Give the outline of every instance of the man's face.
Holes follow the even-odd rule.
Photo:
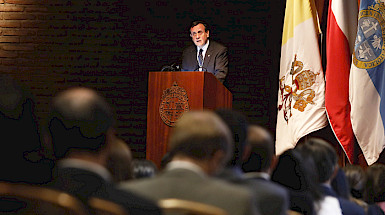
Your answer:
[[[209,31],[206,32],[205,30],[205,26],[202,24],[198,24],[190,29],[190,35],[192,39],[192,40],[196,46],[200,47],[204,46],[207,42],[209,35]]]

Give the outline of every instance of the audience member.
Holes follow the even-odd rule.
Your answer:
[[[274,145],[273,139],[270,133],[263,127],[255,125],[251,125],[248,129],[248,136],[247,140],[251,147],[250,157],[243,165],[244,171],[247,171],[244,175],[247,181],[254,183],[255,189],[258,194],[256,198],[259,199],[258,203],[258,207],[261,213],[265,215],[282,215],[286,214],[289,207],[289,198],[288,191],[277,183],[271,181],[270,176],[273,168],[273,159],[275,158]]]
[[[166,152],[163,156],[161,160],[160,167],[160,171],[162,171],[172,159],[172,156],[170,152]]]
[[[40,144],[40,140],[37,123],[35,119],[33,98],[29,91],[21,86],[16,80],[9,76],[4,74],[0,74],[0,121],[2,144],[2,149],[0,153],[0,181],[10,183],[44,184],[51,180],[51,167],[50,162],[47,162],[40,153],[42,148]],[[13,198],[7,198],[3,196],[0,199],[0,214],[10,214],[21,210],[26,207],[25,202],[21,202]]]
[[[232,154],[232,140],[229,129],[217,115],[209,111],[190,111],[182,115],[173,128],[169,143],[170,152],[173,156],[163,172],[152,178],[136,180],[122,184],[122,188],[136,192],[154,200],[169,198],[174,198],[195,201],[216,206],[223,209],[232,215],[243,214],[257,214],[252,201],[252,195],[245,189],[232,185],[211,177],[221,170],[230,159]]]
[[[225,168],[218,176],[218,177],[236,185],[242,186],[252,191],[254,195],[256,207],[261,214],[270,214],[268,215],[277,214],[285,214],[288,208],[288,198],[284,196],[280,196],[272,190],[273,186],[269,186],[270,184],[260,180],[247,180],[242,170],[242,164],[250,156],[250,145],[248,141],[248,122],[246,117],[240,112],[229,109],[219,109],[214,112],[220,116],[230,129],[231,130],[234,143],[233,157],[227,164]]]
[[[347,165],[342,168],[344,172],[349,186],[350,192],[350,197],[351,201],[352,201],[364,208],[365,212],[366,211],[368,210],[368,205],[363,199],[363,194],[366,182],[366,176],[365,172],[361,166],[357,165]]]
[[[367,203],[369,204],[368,213],[377,214],[385,214],[385,165],[383,164],[373,164],[366,169],[367,177],[366,186],[364,194],[364,198]]]
[[[218,177],[234,183],[243,183],[244,181],[242,168],[242,164],[250,152],[250,148],[247,141],[248,122],[246,117],[242,113],[229,109],[219,109],[214,112],[226,123],[226,125],[229,127],[234,144],[233,145],[233,152],[232,157],[221,172],[219,172]]]
[[[157,165],[156,167],[155,163],[150,160],[142,159],[134,159],[132,163],[132,174],[134,179],[138,179],[142,178],[153,177],[157,174],[158,170]]]
[[[269,176],[274,168],[274,163],[276,162],[274,141],[270,133],[266,129],[261,126],[257,125],[250,125],[248,129],[248,141],[251,148],[249,157],[242,165],[243,171],[247,173],[249,172],[256,173],[254,172],[260,173],[269,177]]]
[[[115,137],[111,144],[112,144],[107,160],[107,162],[106,166],[110,173],[111,173],[113,181],[116,183],[120,183],[120,182],[129,180],[133,178],[132,171],[132,156],[131,151],[126,142],[125,142],[121,139],[117,137]]]
[[[289,192],[289,196],[290,202],[289,209],[297,212],[301,214],[313,215],[317,214],[316,212],[315,203],[322,197],[318,190],[312,176],[311,171],[314,171],[314,164],[312,160],[306,161],[304,159],[298,151],[294,149],[289,149],[281,154],[278,159],[277,164],[273,172],[271,177],[272,181],[276,182],[287,188]]]
[[[357,165],[347,165],[342,168],[347,178],[350,189],[351,196],[357,199],[363,199],[363,194],[366,182],[366,176],[365,172],[361,166]]]
[[[331,186],[331,182],[337,173],[338,171],[338,158],[334,148],[327,142],[321,139],[317,138],[307,138],[303,143],[298,145],[298,149],[303,156],[311,157],[314,161],[315,167],[316,172],[318,176],[318,183],[320,187],[321,191],[325,197],[333,197],[338,199],[339,204],[342,211],[342,214],[347,215],[347,214],[352,215],[361,215],[365,214],[364,209],[355,203],[348,200],[337,195],[337,193],[333,190]]]
[[[89,198],[93,196],[109,200],[123,206],[131,215],[136,214],[161,214],[160,209],[152,202],[134,194],[116,189],[112,181],[111,176],[106,168],[107,157],[112,146],[111,142],[115,136],[112,128],[114,122],[111,109],[105,99],[92,89],[78,87],[63,91],[53,98],[52,107],[48,124],[53,146],[54,152],[57,159],[57,166],[55,178],[51,185],[58,189],[66,191],[76,196],[86,204]]]
[[[4,74],[0,74],[0,120],[3,148],[0,154],[0,181],[32,183],[37,184],[45,183],[51,180],[51,168],[50,163],[45,160],[41,154],[41,146],[37,123],[35,119],[34,110],[34,104],[32,95],[15,80],[9,76]]]
[[[350,190],[348,182],[346,177],[345,174],[341,168],[337,168],[335,175],[332,179],[331,184],[332,189],[336,192],[337,196],[338,196],[345,199],[350,200]]]

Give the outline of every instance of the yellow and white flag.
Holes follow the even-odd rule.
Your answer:
[[[277,123],[276,134],[276,153],[278,155],[290,148],[294,148],[300,138],[327,125],[327,121],[324,102],[325,100],[325,84],[318,42],[319,25],[316,8],[313,0],[287,0],[283,30],[279,80],[278,105]]]

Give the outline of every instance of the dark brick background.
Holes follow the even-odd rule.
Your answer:
[[[147,88],[148,72],[161,70],[162,66],[178,62],[183,48],[191,42],[188,30],[190,22],[197,19],[203,19],[212,25],[210,37],[227,45],[229,49],[229,76],[225,84],[234,96],[233,106],[249,117],[250,122],[262,124],[274,132],[276,115],[277,79],[279,68],[279,63],[282,23],[285,0],[254,0],[204,1],[182,0],[137,1],[57,0],[0,0],[0,71],[12,75],[31,89],[36,99],[36,112],[40,125],[40,129],[44,129],[44,120],[47,114],[49,101],[56,92],[71,86],[86,86],[94,88],[105,95],[116,111],[118,135],[126,141],[132,149],[135,157],[145,157]]]

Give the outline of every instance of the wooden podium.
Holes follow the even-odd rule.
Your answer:
[[[191,110],[214,109],[221,107],[232,108],[232,94],[216,78],[213,74],[206,72],[150,72],[148,82],[148,95],[147,118],[147,136],[146,155],[147,159],[151,160],[159,166],[163,156],[167,151],[167,145],[170,132],[174,123],[183,112]]]

